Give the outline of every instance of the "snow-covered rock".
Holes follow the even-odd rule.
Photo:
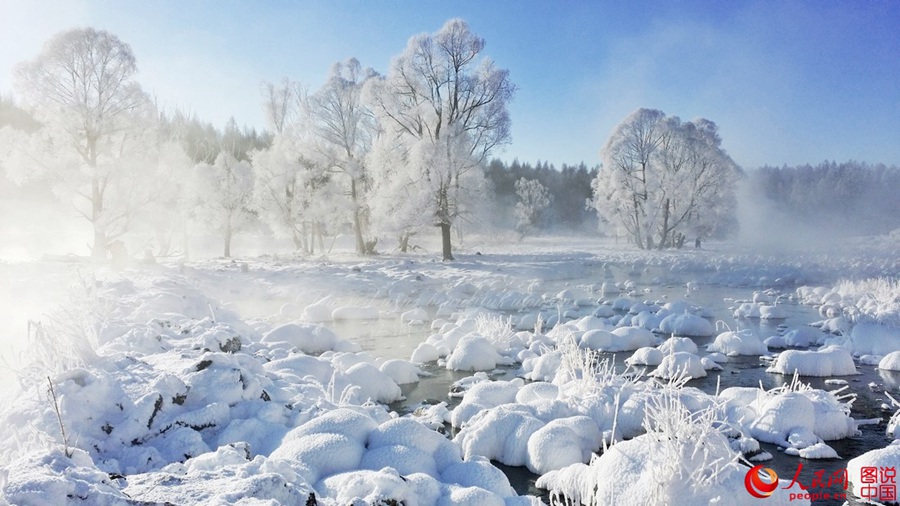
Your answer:
[[[660,323],[659,328],[662,333],[678,336],[693,337],[705,337],[712,336],[715,330],[712,324],[706,319],[696,315],[688,313],[682,314],[672,314],[663,319]]]
[[[727,356],[750,355],[763,355],[768,353],[768,348],[756,335],[749,331],[728,331],[719,334],[715,339],[715,341],[707,346],[707,351],[721,353]]]
[[[767,371],[787,375],[798,374],[802,376],[813,376],[824,377],[853,375],[858,374],[852,356],[844,347],[830,346],[817,351],[789,350],[780,353],[774,363]]]

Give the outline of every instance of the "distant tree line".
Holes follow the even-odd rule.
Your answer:
[[[900,169],[854,162],[761,169],[744,173],[724,152],[716,123],[706,119],[686,121],[653,109],[638,109],[621,121],[601,150],[603,166],[507,162],[491,157],[495,148],[510,141],[508,104],[515,90],[507,72],[482,55],[485,43],[456,18],[434,33],[412,37],[384,76],[352,59],[334,64],[324,85],[313,91],[287,77],[277,83],[262,82],[260,89],[268,130],[240,126],[234,118],[219,128],[186,111],[162,111],[137,81],[137,64],[130,47],[110,33],[87,28],[58,34],[35,59],[18,65],[15,78],[21,104],[9,97],[0,98],[0,198],[30,203],[45,199],[69,208],[93,227],[92,255],[102,258],[127,239],[158,255],[186,254],[193,235],[217,233],[224,256],[230,256],[232,237],[248,229],[290,240],[298,253],[323,253],[339,234],[353,235],[356,252],[363,255],[394,248],[404,252],[413,247],[412,237],[438,229],[444,259],[452,260],[451,229],[461,238],[463,229],[515,230],[520,237],[549,232],[602,233],[626,238],[642,249],[683,247],[688,240],[726,236],[736,230],[736,189],[742,178],[786,212],[833,227],[850,228],[859,233],[883,233],[900,227]]]
[[[164,254],[173,252],[174,237],[180,235],[185,249],[192,230],[221,233],[224,256],[231,255],[231,239],[237,232],[254,226],[291,239],[299,252],[312,253],[325,249],[325,237],[350,231],[360,254],[374,253],[379,236],[395,236],[402,252],[410,246],[410,237],[428,230],[440,230],[443,259],[453,260],[451,230],[477,220],[490,200],[483,170],[495,148],[509,142],[510,121],[507,105],[516,90],[507,72],[483,54],[485,43],[462,19],[450,19],[436,33],[413,36],[383,76],[352,58],[333,65],[327,81],[314,92],[286,77],[279,83],[262,83],[261,96],[270,131],[259,133],[232,120],[220,130],[184,112],[164,113],[138,83],[137,60],[129,45],[106,31],[84,28],[63,32],[50,39],[37,57],[16,66],[14,83],[22,108],[5,98],[0,104],[0,167],[8,183],[47,188],[93,228],[92,256],[103,258],[136,230],[157,229],[153,248]]]
[[[522,179],[539,182],[549,192],[550,200],[548,206],[537,216],[531,225],[534,229],[533,234],[551,230],[578,231],[595,234],[597,226],[596,214],[587,208],[586,203],[591,197],[591,182],[597,175],[600,166],[589,167],[583,163],[576,165],[563,164],[558,167],[548,162],[539,160],[533,165],[529,162],[521,162],[517,159],[507,163],[499,159],[494,159],[487,165],[485,174],[493,189],[496,206],[495,224],[499,226],[507,226],[517,223],[515,208],[522,201],[515,184]]]
[[[805,165],[776,167],[766,166],[747,173],[752,193],[764,195],[777,209],[811,224],[857,235],[881,234],[888,233],[900,227],[900,167],[853,161],[839,163],[828,161],[813,165]]]

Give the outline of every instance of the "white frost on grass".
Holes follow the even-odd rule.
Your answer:
[[[759,388],[735,387],[724,389],[719,396],[725,403],[727,419],[738,426],[743,426],[747,434],[758,440],[778,445],[787,448],[804,449],[825,441],[837,440],[857,435],[859,423],[851,417],[851,406],[854,399],[852,395],[839,395],[842,390],[828,391],[813,388],[799,381],[795,375],[791,382],[783,386],[766,391]]]
[[[734,492],[744,490],[744,478],[748,469],[737,462],[741,454],[732,449],[730,442],[717,420],[718,413],[714,408],[695,412],[683,405],[678,396],[662,396],[647,406],[646,433],[633,439],[616,443],[587,465],[579,463],[543,475],[536,483],[538,487],[548,489],[553,497],[563,497],[577,504],[712,504],[755,505],[759,500],[748,494]],[[766,502],[774,504],[808,504],[808,500],[789,501],[788,492],[780,486]]]

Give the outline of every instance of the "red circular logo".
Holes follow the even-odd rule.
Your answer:
[[[749,469],[745,477],[745,486],[748,492],[755,497],[760,498],[766,498],[772,495],[778,486],[778,477],[775,471],[770,468],[764,468],[761,464]],[[764,476],[768,481],[762,481]]]

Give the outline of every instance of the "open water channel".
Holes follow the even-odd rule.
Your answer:
[[[892,441],[885,433],[886,423],[894,411],[883,407],[891,402],[883,392],[897,392],[900,385],[900,375],[878,370],[874,366],[857,364],[859,375],[840,378],[848,382],[848,388],[842,392],[856,394],[851,415],[858,420],[879,419],[881,423],[862,425],[858,436],[828,443],[843,458],[810,460],[788,455],[774,445],[761,442],[761,448],[775,458],[762,464],[775,470],[780,478],[790,480],[799,472],[797,479],[805,485],[811,484],[815,476],[823,471],[826,478],[846,467],[848,460],[870,450],[887,446]],[[685,288],[688,278],[676,279],[669,272],[663,282],[652,272],[636,273],[614,268],[613,276],[617,279],[630,279],[635,300],[668,301],[683,299],[709,310],[712,322],[722,321],[733,330],[748,329],[763,339],[822,319],[815,308],[785,301],[786,318],[776,320],[734,319],[733,308],[752,297],[753,289],[703,285],[689,292]],[[408,359],[415,347],[432,333],[429,326],[412,326],[401,322],[399,318],[383,318],[379,320],[331,322],[326,325],[342,337],[355,341],[374,357]],[[692,380],[686,384],[710,393],[732,386],[762,386],[767,390],[790,382],[793,378],[766,372],[769,363],[755,356],[729,357],[723,371],[710,371],[706,378]],[[460,400],[448,396],[452,384],[473,373],[450,371],[434,363],[422,368],[431,375],[414,384],[402,386],[406,399],[389,407],[401,414],[410,413],[424,404],[447,402],[452,409]],[[609,267],[598,269],[579,279],[555,280],[540,286],[544,293],[553,293],[565,289],[580,297],[598,299],[603,297],[591,291],[611,275]],[[494,463],[506,473],[516,491],[549,499],[546,492],[535,487],[536,476],[523,467],[513,468]],[[801,377],[801,381],[825,390],[835,390],[842,386],[824,383],[827,378]],[[831,499],[812,501],[816,505],[865,504],[848,494],[848,501]],[[493,374],[494,379],[512,379],[518,370],[512,367]],[[625,369],[624,361],[631,353],[608,354],[621,370]],[[819,488],[814,491],[840,495],[845,492],[839,484],[829,488]],[[703,355],[706,346],[715,338],[694,338]],[[783,294],[793,293],[794,286],[783,286]],[[596,306],[582,308],[582,315],[590,314]],[[372,300],[365,303],[385,306],[385,301]],[[555,304],[549,303],[543,310],[555,310]]]

